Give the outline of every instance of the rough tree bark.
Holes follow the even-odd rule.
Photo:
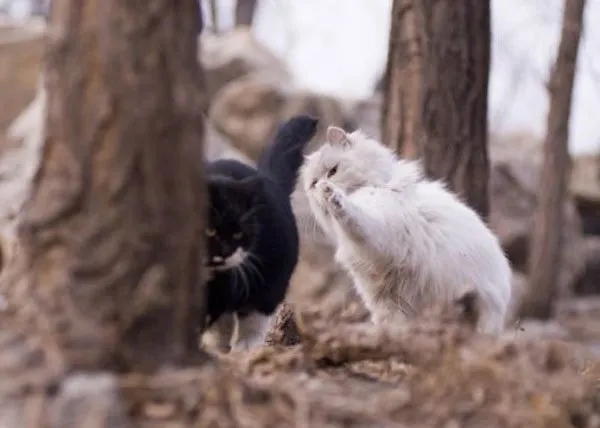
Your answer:
[[[41,163],[33,184],[31,198],[25,206],[20,225],[19,274],[11,279],[9,298],[22,317],[31,321],[63,356],[67,370],[128,370],[153,371],[162,366],[184,364],[198,357],[197,324],[204,320],[201,263],[204,196],[202,163],[203,109],[203,79],[197,60],[198,6],[196,0],[169,1],[53,0],[46,81],[48,94],[46,132]]]
[[[467,203],[486,219],[489,211],[488,190],[489,163],[487,151],[487,102],[490,55],[490,0],[394,0],[390,36],[385,97],[382,122],[382,134],[385,142],[401,155],[409,157],[420,156],[429,177],[445,179],[453,190],[459,193]]]
[[[568,149],[568,131],[576,66],[584,16],[585,0],[567,0],[565,4],[561,37],[555,64],[551,72],[549,84],[550,102],[544,146],[544,155],[538,195],[538,205],[534,218],[534,224],[529,253],[529,291],[522,302],[520,310],[521,316],[547,319],[553,315],[554,303],[557,291],[557,281],[560,265],[562,246],[562,237],[561,230],[563,219],[563,208],[566,195],[570,164]]]
[[[258,0],[237,0],[236,4],[235,15],[235,26],[251,26],[253,22],[254,17],[257,6]]]
[[[415,23],[415,11],[412,5],[414,0],[394,0],[392,8],[392,12],[387,64],[384,76],[381,81],[383,93],[382,119],[381,128],[383,142],[394,150],[400,155],[407,158],[415,158],[418,154],[415,133],[419,125],[421,84],[422,76],[422,58],[418,32]]]

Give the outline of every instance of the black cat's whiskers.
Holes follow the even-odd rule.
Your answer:
[[[260,263],[260,259],[255,255],[253,253],[247,252],[246,254],[246,258],[243,264],[249,268],[260,280],[264,282],[264,277],[260,271],[259,266],[256,265]]]
[[[257,256],[249,252],[245,252],[243,261],[239,264],[233,267],[232,270],[234,272],[235,286],[239,288],[238,282],[238,278],[241,280],[242,290],[244,298],[248,298],[250,294],[250,275],[255,275],[259,280],[264,282],[264,277],[256,264],[261,262]]]
[[[244,298],[248,298],[250,295],[250,283],[252,282],[249,277],[253,275],[257,276],[261,281],[264,281],[264,278],[257,266],[255,265],[256,261],[254,259],[259,260],[256,256],[249,252],[245,252],[243,261],[239,264],[234,267],[233,270],[237,278],[239,276],[241,280],[243,289],[242,289]]]
[[[244,263],[237,265],[233,268],[234,276],[236,280],[235,286],[238,287],[237,277],[241,279],[242,290],[244,299],[248,298],[250,294],[250,284],[245,270],[244,269]]]

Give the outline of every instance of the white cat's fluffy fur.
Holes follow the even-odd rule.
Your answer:
[[[472,289],[478,292],[480,304],[479,331],[498,335],[502,330],[511,292],[511,268],[496,237],[475,212],[463,203],[440,182],[426,179],[418,162],[399,160],[392,151],[359,131],[348,133],[337,127],[330,127],[327,132],[327,142],[317,151],[307,157],[301,173],[301,180],[315,219],[336,245],[335,258],[351,275],[356,289],[370,312],[374,323],[397,322],[414,316],[430,305],[451,302]]]

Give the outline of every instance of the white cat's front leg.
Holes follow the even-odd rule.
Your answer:
[[[260,313],[255,312],[244,316],[237,315],[238,329],[237,336],[232,347],[233,350],[249,350],[264,344],[267,334],[271,324],[271,317]]]

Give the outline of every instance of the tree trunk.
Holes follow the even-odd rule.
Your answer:
[[[235,12],[235,26],[252,26],[258,0],[237,0]]]
[[[35,319],[36,328],[64,355],[67,370],[95,370],[106,369],[153,371],[162,366],[185,364],[198,355],[197,328],[203,321],[203,297],[201,264],[204,197],[202,162],[203,115],[203,77],[197,61],[198,5],[196,0],[169,1],[54,0],[51,13],[50,42],[46,78],[48,95],[46,133],[40,167],[34,181],[31,197],[22,214],[20,229],[20,279],[11,285],[10,300],[26,319]]]
[[[209,0],[210,15],[211,13],[212,29],[213,33],[217,34],[220,32],[219,23],[219,13],[218,4],[217,6],[218,1],[216,0]]]
[[[565,4],[562,31],[556,62],[551,72],[549,85],[550,99],[546,136],[544,143],[544,156],[541,174],[537,209],[534,218],[534,224],[530,247],[529,262],[529,291],[520,308],[522,316],[546,319],[553,315],[553,305],[557,292],[557,282],[562,256],[562,238],[561,229],[563,221],[563,208],[566,195],[570,164],[568,149],[568,131],[576,66],[586,0],[567,0]]]
[[[418,154],[416,135],[420,119],[420,99],[422,80],[422,57],[419,36],[415,23],[415,11],[412,5],[414,0],[395,0],[393,4],[386,71],[381,81],[384,100],[382,108],[382,118],[381,129],[383,142],[405,158],[415,158]]]
[[[387,87],[383,111],[382,134],[386,143],[397,149],[400,155],[412,157],[416,154],[422,157],[426,173],[433,178],[441,178],[473,208],[486,219],[489,210],[488,193],[489,164],[487,150],[487,93],[490,57],[490,0],[394,0],[387,69]]]

